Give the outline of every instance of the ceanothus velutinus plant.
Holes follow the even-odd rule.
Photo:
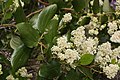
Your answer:
[[[0,64],[0,74],[2,78],[2,79],[13,80],[19,80],[17,79],[25,80],[34,78],[34,75],[27,70],[25,66],[27,65],[28,59],[36,54],[37,54],[37,58],[38,59],[34,58],[40,62],[39,69],[35,78],[35,80],[91,80],[100,80],[95,76],[97,75],[101,75],[101,74],[105,75],[108,79],[114,79],[118,72],[120,68],[120,19],[119,21],[120,15],[120,1],[118,0],[55,0],[48,0],[48,3],[42,3],[48,7],[43,8],[39,14],[35,14],[33,17],[26,19],[26,17],[24,11],[24,7],[26,3],[27,2],[23,0],[15,0],[14,1],[14,5],[11,4],[10,8],[13,8],[13,6],[17,6],[11,11],[13,11],[16,29],[12,35],[10,42],[10,47],[14,50],[9,61],[8,60],[9,65],[8,69],[9,73],[3,77],[5,73],[2,68],[4,67]],[[21,15],[21,18],[17,17]],[[15,1],[17,1],[17,3],[15,3]],[[41,0],[37,0],[40,1],[41,3]]]

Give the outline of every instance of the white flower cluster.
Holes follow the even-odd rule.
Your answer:
[[[104,43],[98,46],[98,51],[95,58],[95,62],[99,63],[101,68],[106,67],[104,66],[109,65],[106,63],[111,62],[111,58],[112,54],[111,45],[109,42],[105,42],[107,43]]]
[[[108,25],[108,34],[112,35],[115,31],[117,31],[118,28],[117,23],[116,21],[111,21],[113,22],[109,22]]]
[[[71,39],[76,46],[79,47],[86,39],[85,32],[84,28],[85,30],[84,26],[80,26],[82,27],[79,27],[75,30],[72,31],[71,34],[73,37],[71,37]]]
[[[71,21],[72,19],[71,13],[66,13],[62,19],[62,21],[66,23]]]
[[[79,59],[80,58],[78,52],[75,50],[69,49],[72,47],[72,43],[71,43],[67,41],[67,37],[65,36],[63,36],[57,39],[57,46],[54,45],[51,49],[51,50],[53,53],[51,54],[56,54],[57,56],[60,60],[65,60],[69,65],[70,63],[71,67],[74,61]]]
[[[103,72],[107,75],[107,78],[112,79],[110,78],[114,78],[117,73],[119,69],[119,67],[117,63],[119,63],[120,59],[119,60],[120,54],[120,45],[119,47],[112,50],[111,48],[111,44],[109,42],[105,42],[107,43],[104,43],[99,46],[98,47],[98,51],[95,58],[95,63],[96,61],[99,65],[100,63],[100,67],[103,68]],[[115,60],[115,63],[117,64],[109,64],[113,61],[111,60]]]
[[[52,54],[58,55],[56,56],[61,60],[67,61],[65,62],[69,64],[72,66],[73,66],[74,62],[74,61],[79,60],[81,55],[86,54],[86,53],[93,54],[93,55],[96,54],[96,49],[98,44],[98,40],[95,36],[95,38],[89,37],[90,38],[86,38],[85,34],[85,30],[83,29],[86,29],[82,26],[78,27],[77,29],[72,31],[71,34],[72,36],[70,40],[73,42],[68,42],[67,37],[65,36],[63,36],[57,39],[57,45],[55,45],[51,48]]]
[[[119,66],[116,64],[109,64],[109,65],[103,68],[103,72],[104,72],[106,76],[107,74],[107,78],[111,79],[115,77],[116,76],[119,69]]]
[[[118,31],[117,31],[112,35],[110,39],[111,41],[116,43],[120,43],[120,30]]]
[[[19,78],[15,79],[12,74],[11,74],[5,78],[8,80],[19,80],[17,79]]]
[[[91,13],[87,13],[87,15],[85,16],[80,17],[77,23],[79,26],[81,23],[83,19],[84,21],[84,18],[88,18],[87,17],[92,19],[90,20],[89,24],[83,26],[89,31],[87,32],[91,35],[98,35],[99,33],[99,31],[103,30],[106,26],[106,24],[102,24],[102,26],[98,20],[99,17],[97,17],[102,15],[104,15],[100,13],[96,14],[97,16],[93,16],[95,15]]]
[[[117,63],[120,59],[119,60],[120,56],[120,46],[116,47],[118,48],[113,49],[112,58],[117,60],[116,61]]]
[[[21,74],[20,75],[21,77],[25,77],[30,78],[32,77],[32,73],[28,74],[27,71],[28,70],[24,67],[23,67],[17,71],[16,74],[17,75]]]
[[[117,73],[119,69],[118,63],[120,63],[120,47],[119,45],[116,49],[116,46],[113,47],[110,42],[101,43],[101,42],[99,43],[98,37],[96,37],[99,33],[101,31],[107,27],[107,33],[111,36],[110,39],[112,42],[116,43],[120,43],[120,20],[116,20],[109,22],[106,24],[100,25],[102,24],[98,21],[98,17],[93,16],[93,14],[89,14],[89,12],[86,16],[82,16],[77,23],[79,25],[80,25],[83,19],[87,17],[90,17],[91,19],[88,25],[81,26],[71,32],[71,36],[70,41],[69,43],[68,40],[66,36],[59,37],[57,40],[57,44],[55,45],[51,48],[52,54],[58,55],[57,56],[61,61],[65,61],[66,63],[70,64],[71,68],[73,66],[75,66],[74,62],[80,59],[82,55],[87,54],[85,53],[95,55],[95,63],[99,64],[100,68],[104,70],[103,71],[107,76],[108,79],[114,78]],[[65,22],[70,22],[72,18],[68,20],[64,21],[63,18],[61,19]],[[97,14],[98,16],[102,14]],[[65,19],[65,14],[64,17]]]
[[[75,31],[74,29],[71,33],[72,37],[71,36],[71,41],[73,41],[74,45],[78,48],[76,49],[82,56],[84,53],[95,54],[96,53],[96,49],[98,44],[98,38],[95,37],[95,38],[90,37],[86,38],[85,34],[85,30],[84,26],[82,26],[78,27]]]
[[[116,0],[116,6],[117,4],[116,8],[116,11],[120,12],[120,0]]]
[[[0,75],[3,74],[2,67],[1,63],[0,66]]]
[[[56,13],[54,17],[53,18],[53,19],[58,20],[59,19],[57,14]]]
[[[120,20],[118,20],[120,19],[116,20],[119,30],[120,28]]]
[[[32,73],[28,74],[27,69],[24,67],[23,67],[17,71],[16,74],[17,76],[21,75],[19,76],[24,77],[28,78],[28,79],[29,80],[29,77],[30,78],[34,77],[32,75]],[[13,78],[15,77],[11,74],[7,76],[6,79],[9,80],[20,80],[17,78]]]
[[[64,54],[67,64],[68,62],[71,66],[75,60],[79,60],[80,58],[78,52],[75,50],[70,49],[66,49],[65,52],[65,56]]]
[[[102,30],[106,27],[106,24],[102,24],[104,25],[101,25],[99,29]]]
[[[111,37],[110,38],[111,41],[115,43],[120,43],[120,29],[119,31],[120,27],[120,20],[115,20],[113,21],[108,23],[108,33]]]
[[[13,1],[15,5],[15,7],[19,7],[20,5],[19,4],[19,0],[13,0]],[[24,5],[24,2],[23,2],[20,0],[20,2],[23,8]]]
[[[98,31],[100,27],[100,25],[98,21],[98,18],[96,17],[90,16],[92,15],[88,13],[87,15],[91,18],[91,19],[90,23],[84,26],[88,31],[89,34],[92,35],[98,35],[99,32]]]
[[[92,55],[96,54],[96,50],[98,45],[98,38],[95,37],[94,40],[92,37],[88,37],[90,38],[86,38],[88,39],[84,41],[81,45],[81,49],[80,49],[82,54],[87,53],[92,54]]]

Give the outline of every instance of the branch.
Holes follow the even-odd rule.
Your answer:
[[[28,18],[35,14],[36,14],[42,11],[42,9],[41,9],[39,10],[38,10],[34,12],[33,12],[26,16],[26,18]]]
[[[92,68],[90,69],[97,73],[103,74],[104,72],[99,71],[94,69],[95,68]]]
[[[14,24],[1,24],[0,27],[16,27],[16,25]]]
[[[50,4],[48,3],[47,3],[41,0],[38,0],[38,2],[42,3],[44,5],[48,6]]]
[[[75,9],[67,8],[62,8],[62,10],[69,11],[73,11]]]
[[[41,42],[39,42],[37,43],[45,48],[48,48]]]
[[[1,24],[0,27],[16,27],[16,25],[12,23],[13,24]],[[33,12],[26,16],[26,18],[28,18],[35,14],[39,13],[39,11],[40,13],[42,9],[38,10],[34,12]],[[13,19],[13,21],[14,21],[14,20]]]

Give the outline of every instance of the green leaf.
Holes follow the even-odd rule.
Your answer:
[[[10,45],[12,49],[16,49],[17,48],[21,45],[23,44],[23,43],[20,38],[21,37],[16,36],[12,36],[12,37],[10,41]]]
[[[17,23],[17,28],[20,34],[21,39],[26,46],[30,48],[32,48],[36,46],[37,46],[39,37],[39,35],[38,31],[31,27],[33,26],[29,23],[19,23],[18,25]]]
[[[33,28],[36,29],[37,29],[37,24],[36,23],[38,19],[38,15],[40,14],[38,14],[34,15],[30,20],[30,24],[31,23]]]
[[[13,72],[17,70],[19,68],[26,64],[27,61],[31,52],[31,49],[23,45],[20,46],[14,50],[14,51],[11,57],[11,61],[10,59],[11,63]]]
[[[52,46],[54,37],[57,36],[58,24],[58,20],[52,19],[49,24],[48,24],[46,29],[48,30],[46,35],[44,35],[44,38],[50,48]]]
[[[52,61],[52,62],[47,64],[43,64],[40,68],[39,72],[39,76],[42,77],[49,79],[52,79],[56,77],[60,74],[60,64],[58,62],[54,61]]]
[[[93,74],[91,70],[87,68],[80,66],[79,69],[80,72],[84,74],[84,75],[92,80],[93,80]]]
[[[100,9],[99,0],[94,0],[92,10],[93,8],[93,12],[96,14],[97,12],[98,14]]]
[[[116,64],[117,63],[116,59],[112,59],[111,62],[111,64]]]
[[[109,0],[104,0],[103,9],[104,12],[113,12],[113,10],[111,6],[110,7],[110,3]]]
[[[90,54],[86,54],[82,55],[82,56],[80,60],[80,64],[83,65],[89,65],[94,59],[94,55]]]
[[[91,19],[90,17],[86,17],[79,23],[82,27],[84,25],[89,24],[89,23]]]
[[[43,10],[39,15],[38,17],[37,26],[40,32],[41,33],[42,33],[46,30],[45,29],[50,21],[52,17],[53,17],[57,10],[57,6],[58,5],[54,4],[52,5],[51,5],[47,7],[44,9]]]
[[[101,15],[99,18],[99,21],[102,23],[100,24],[104,24],[107,23],[108,19],[109,18],[105,15]]]
[[[75,11],[79,12],[80,11],[86,7],[88,6],[90,0],[73,0],[72,3],[73,7],[75,10]]]
[[[26,22],[24,21],[26,21],[26,17],[22,7],[20,6],[19,6],[14,14],[14,16],[16,23]]]

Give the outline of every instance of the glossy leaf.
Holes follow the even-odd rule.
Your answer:
[[[91,54],[86,54],[82,55],[82,56],[80,60],[80,64],[83,65],[90,65],[88,64],[92,63],[93,59],[94,61],[94,56]]]
[[[80,22],[80,26],[81,24],[82,26],[88,24],[89,24],[89,23],[91,19],[90,17],[86,17]]]
[[[31,52],[31,51],[32,50],[27,47],[23,45],[20,46],[14,50],[14,51],[11,57],[11,61],[10,59],[11,63],[13,72],[17,70],[19,68],[26,64],[27,61]]]
[[[12,36],[12,37],[10,41],[10,45],[12,49],[16,49],[17,48],[21,45],[23,44],[23,43],[20,38],[21,37],[16,36]]]
[[[36,46],[37,46],[39,37],[39,35],[38,31],[31,27],[33,26],[29,23],[19,23],[18,25],[17,23],[17,28],[20,34],[21,39],[26,46],[32,48]]]
[[[44,36],[45,40],[50,48],[52,46],[54,37],[57,35],[58,25],[58,20],[52,19],[54,20],[51,20],[49,24],[47,26],[47,30],[48,30],[46,35]]]
[[[33,16],[30,20],[31,23],[33,28],[35,29],[39,29],[37,27],[36,21],[37,23],[38,17],[39,14],[37,14]]]
[[[55,4],[51,5],[47,7],[44,9],[43,9],[42,13],[41,11],[38,17],[37,26],[41,34],[42,33],[46,30],[45,29],[53,16],[54,16],[57,10],[57,6],[58,5]]]

